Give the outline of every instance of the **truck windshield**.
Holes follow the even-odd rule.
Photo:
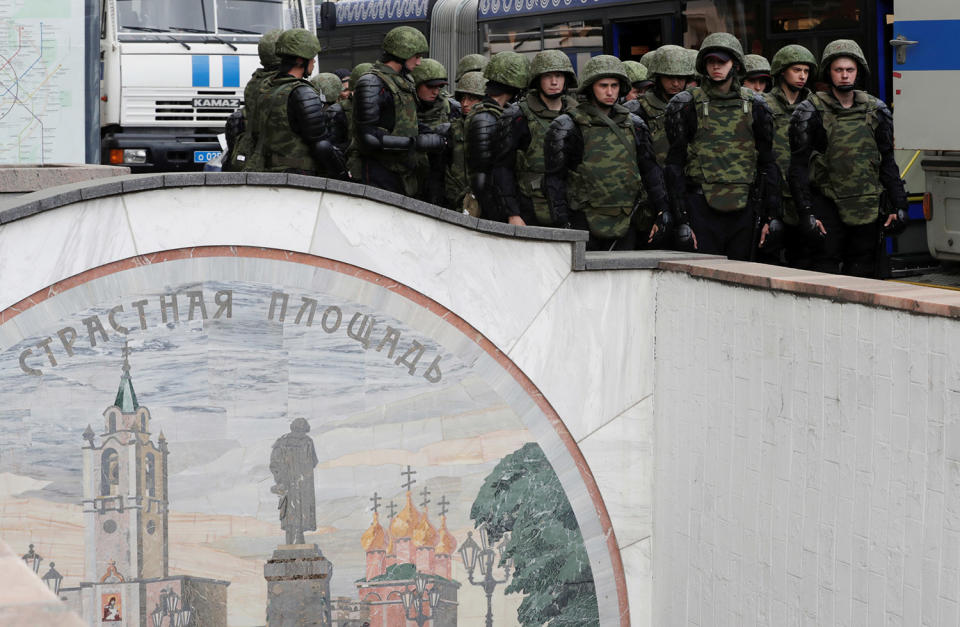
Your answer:
[[[260,34],[276,28],[290,28],[289,19],[282,0],[216,0],[218,29],[223,32],[232,33],[244,32]]]
[[[164,32],[171,31],[213,33],[215,29],[213,0],[116,0],[120,31],[130,31],[147,32],[151,31]]]

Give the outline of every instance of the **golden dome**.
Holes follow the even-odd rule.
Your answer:
[[[371,526],[364,532],[361,538],[361,544],[366,552],[377,551],[382,551],[386,549],[387,543],[386,533],[379,521],[378,513],[375,512]]]
[[[444,514],[441,518],[441,527],[438,533],[440,540],[436,547],[436,553],[444,555],[452,555],[457,547],[457,542],[454,536],[449,531],[446,526],[446,517]]]
[[[420,522],[414,531],[413,536],[414,545],[418,547],[431,548],[436,546],[438,538],[438,534],[434,527],[430,524],[427,513],[427,509],[425,506]]]
[[[420,514],[413,504],[411,492],[407,490],[406,497],[406,503],[403,508],[391,522],[389,528],[391,537],[397,539],[406,538],[410,538],[420,521]]]
[[[389,557],[390,556],[396,557],[396,549],[394,540],[392,536],[389,536],[389,542],[388,547],[386,553]]]

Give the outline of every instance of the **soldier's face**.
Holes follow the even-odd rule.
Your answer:
[[[677,94],[685,89],[687,82],[685,77],[675,76],[660,76],[658,78],[661,87],[665,94],[672,96]]]
[[[763,93],[766,88],[766,79],[762,78],[745,78],[743,82],[744,87],[746,87],[758,93]]]
[[[618,79],[612,78],[602,78],[593,83],[592,88],[594,97],[598,104],[608,107],[613,106],[619,97],[620,87],[620,83]]]
[[[711,80],[720,82],[725,81],[730,74],[733,67],[733,60],[731,59],[724,62],[715,57],[708,56],[705,62],[705,66],[707,73]]]
[[[349,85],[349,78],[344,78],[342,81],[342,89],[340,93],[340,99],[345,99],[349,98],[350,94]]]
[[[856,62],[849,58],[842,57],[833,61],[830,67],[830,72],[833,85],[838,87],[849,86],[853,86],[856,81],[858,70]]]
[[[473,106],[481,101],[480,97],[470,94],[465,94],[460,98],[460,102],[462,111],[462,115],[465,116],[469,114]]]
[[[404,61],[404,67],[408,72],[419,66],[421,62],[422,58],[422,54],[418,54]]]
[[[561,72],[548,72],[540,76],[540,92],[547,96],[555,96],[560,94],[564,91],[566,76]]]
[[[424,83],[417,87],[417,94],[419,99],[423,102],[435,102],[438,98],[441,87],[439,86],[431,87]]]
[[[788,67],[784,70],[782,76],[784,81],[790,86],[796,90],[804,88],[809,77],[810,69],[808,65],[802,64],[796,64]]]
[[[625,97],[625,101],[630,102],[628,101],[635,100],[639,97],[641,92],[636,87],[632,87]]]

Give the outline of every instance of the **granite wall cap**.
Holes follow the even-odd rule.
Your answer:
[[[641,250],[639,251],[590,251],[585,253],[585,270],[647,269],[658,269],[663,261],[691,260],[704,261],[711,259],[727,260],[723,256],[664,250]]]
[[[517,227],[511,224],[497,221],[488,220],[480,218],[477,222],[477,230],[483,232],[509,236],[515,236]]]
[[[328,189],[329,185],[329,179],[321,177],[301,174],[289,173],[287,185],[293,187],[317,191],[323,191]]]
[[[6,164],[0,166],[0,193],[27,193],[60,185],[124,175],[130,173],[130,167],[96,164]]]
[[[278,186],[286,186],[289,174],[281,172],[248,172],[247,175],[247,185]]]
[[[170,188],[176,187],[203,186],[206,182],[205,172],[178,172],[176,173],[168,173],[164,174],[164,186]]]
[[[205,172],[205,180],[207,185],[239,185],[246,184],[247,180],[247,172],[230,172]]]
[[[518,226],[516,229],[516,236],[526,239],[533,239],[570,242],[585,241],[589,240],[589,232],[577,229],[566,229],[535,226]]]
[[[326,190],[358,197],[363,197],[365,186],[361,184],[335,179],[328,179]]]
[[[363,194],[365,198],[389,204],[400,207],[402,207],[404,196],[400,194],[386,190],[370,185],[365,185]]]
[[[121,177],[118,179],[122,186],[122,193],[141,191],[160,188],[164,187],[164,179],[162,175],[152,174],[142,174],[140,175],[132,175],[125,177]]]
[[[458,211],[442,208],[438,216],[442,220],[449,223],[456,224],[469,228],[473,230],[477,230],[479,218]]]

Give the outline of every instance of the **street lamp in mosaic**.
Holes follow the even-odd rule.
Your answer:
[[[181,607],[181,597],[171,588],[162,589],[159,595],[159,601],[155,608],[151,613],[151,617],[153,622],[153,627],[164,627],[164,623],[163,619],[167,616],[168,620],[165,627],[189,627],[191,622],[194,610],[186,606]]]
[[[34,573],[38,573],[40,564],[43,559],[39,554],[35,552],[33,544],[29,544],[29,549],[27,553],[22,556],[22,559],[26,564]]]
[[[415,576],[413,587],[407,589],[401,593],[401,600],[404,607],[406,620],[416,621],[418,627],[422,627],[433,618],[440,598],[440,591],[436,582],[428,589],[428,581],[426,575],[419,573]],[[429,614],[425,613],[427,609],[424,605],[425,600],[429,603]]]
[[[49,590],[59,597],[59,593],[63,578],[61,574],[55,569],[55,563],[51,562],[47,573],[42,577],[42,581],[46,584]]]
[[[509,539],[509,534],[505,533],[500,543],[495,547],[491,547],[487,525],[483,523],[478,529],[481,541],[479,546],[472,536],[472,532],[468,532],[468,537],[462,544],[459,550],[460,555],[467,570],[469,582],[473,585],[481,586],[486,594],[487,604],[486,627],[493,627],[492,602],[492,595],[497,585],[504,584],[509,580],[512,561],[504,556],[506,545]],[[503,579],[497,579],[494,574],[495,567],[502,561]],[[479,581],[474,581],[474,572],[478,566],[483,579]]]

